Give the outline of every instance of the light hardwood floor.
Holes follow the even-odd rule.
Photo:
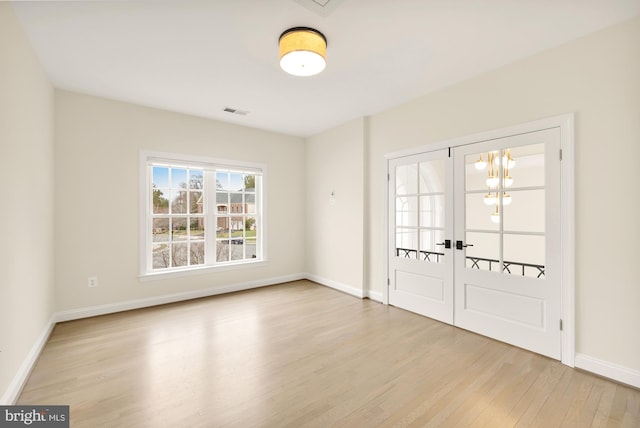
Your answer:
[[[461,426],[488,427],[538,426],[543,427],[640,427],[640,391],[565,366],[556,361],[392,307],[352,297],[305,280],[261,289],[57,324],[20,398],[19,404],[70,404],[72,427],[348,427]]]

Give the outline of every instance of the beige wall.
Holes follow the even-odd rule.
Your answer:
[[[56,91],[56,195],[56,283],[57,311],[65,311],[177,293],[182,293],[304,273],[304,220],[305,210],[304,187],[304,144],[302,139],[194,117],[63,91]],[[267,217],[266,234],[268,262],[265,266],[144,282],[139,281],[139,213],[138,209],[139,153],[141,149],[261,163],[266,164]],[[99,285],[95,288],[87,288],[88,276],[97,276]]]
[[[316,280],[354,294],[363,295],[363,254],[364,164],[364,119],[357,119],[334,129],[308,139],[306,145],[306,199],[307,207],[306,216],[307,222],[306,235],[307,272]]]
[[[386,281],[383,275],[383,247],[384,220],[385,174],[383,158],[386,153],[517,124],[564,113],[575,112],[576,124],[576,352],[635,370],[640,370],[640,280],[637,267],[638,245],[640,241],[640,193],[637,188],[640,178],[637,163],[640,155],[640,19],[635,19],[421,98],[412,102],[371,117],[369,154],[367,160],[370,172],[367,178],[369,203],[366,208],[369,244],[365,259],[370,288],[380,292]]]
[[[0,157],[2,165],[0,169],[0,224],[2,228],[2,239],[0,243],[0,398],[0,404],[13,399],[5,394],[33,347],[47,330],[54,309],[53,256],[54,159],[53,154],[53,89],[20,28],[9,3],[0,3]]]
[[[384,154],[568,112],[576,112],[576,258],[577,352],[634,370],[640,370],[640,310],[640,289],[636,263],[640,230],[637,214],[640,209],[640,169],[635,165],[640,156],[640,19],[635,19],[365,119],[358,119],[304,141],[298,138],[62,91],[55,93],[55,134],[53,130],[54,93],[8,5],[0,3],[0,140],[3,165],[0,172],[3,200],[0,216],[4,237],[0,250],[0,390],[5,391],[48,324],[53,311],[65,311],[171,294],[194,291],[306,272],[323,279],[380,295],[386,280],[383,275],[385,171]],[[146,282],[138,281],[138,156],[141,149],[259,162],[267,164],[267,248],[270,262],[261,267]],[[87,288],[87,276],[98,276],[99,287]],[[331,205],[330,192],[335,191],[335,205]]]

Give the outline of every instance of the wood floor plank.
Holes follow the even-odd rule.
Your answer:
[[[406,311],[367,300],[360,300],[305,280],[276,286],[57,324],[17,403],[22,404],[70,404],[72,427],[82,427],[344,427],[471,426],[475,427],[554,426],[640,427],[640,391],[567,367],[558,362]]]

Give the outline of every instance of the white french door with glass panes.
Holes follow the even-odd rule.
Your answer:
[[[560,226],[560,128],[553,128],[454,148],[454,167],[456,171],[455,198],[455,325],[557,359],[561,357],[560,315],[561,311]]]
[[[390,230],[389,242],[395,243],[389,247],[389,303],[432,318],[451,324],[453,320],[453,256],[450,238],[453,234],[453,216],[451,195],[453,187],[451,176],[452,163],[447,150],[433,152],[391,160],[389,166],[390,195],[389,218],[395,219]]]
[[[556,127],[389,160],[389,303],[396,306],[557,359],[561,357],[560,315],[561,311],[560,200],[560,128]]]

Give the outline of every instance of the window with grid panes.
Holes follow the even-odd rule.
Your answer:
[[[148,156],[146,163],[146,195],[145,250],[143,274],[150,274],[255,262],[262,260],[262,250],[261,227],[262,223],[261,208],[262,171],[254,166],[246,167],[239,165],[231,166],[199,161],[186,162],[180,159],[160,159]]]

